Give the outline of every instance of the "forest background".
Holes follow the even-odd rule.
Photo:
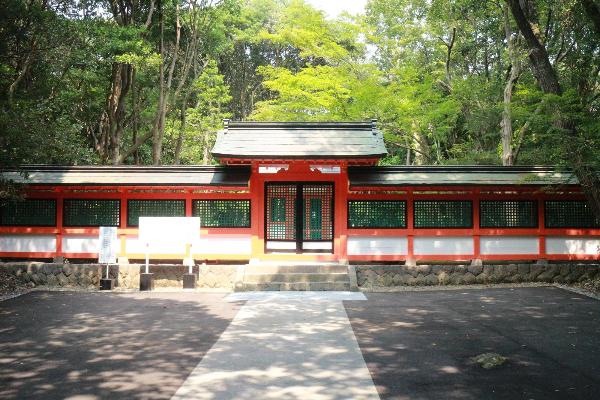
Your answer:
[[[551,165],[571,168],[581,183],[596,215],[600,215],[600,183],[596,171],[600,169],[600,8],[596,0],[368,0],[364,14],[330,17],[301,0],[4,0],[0,7],[0,168],[22,164],[212,164],[210,151],[223,119],[267,121],[347,121],[377,119],[390,153],[381,164],[422,165],[456,164]],[[2,184],[1,196],[9,190]]]

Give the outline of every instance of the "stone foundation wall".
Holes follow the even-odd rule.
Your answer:
[[[600,277],[600,264],[564,263],[552,263],[548,264],[536,263],[535,264],[455,265],[360,265],[355,266],[357,278],[358,287],[367,289],[377,287],[452,285],[535,282],[562,283],[572,283]]]
[[[198,287],[203,288],[221,288],[233,290],[235,284],[238,265],[207,265],[205,266],[198,266]]]
[[[71,288],[98,289],[100,280],[104,276],[106,267],[98,264],[66,264],[31,262],[20,262],[18,263],[10,263],[0,264],[0,268],[10,271],[24,282],[30,287]],[[139,266],[135,265],[127,265],[123,266],[109,266],[109,275],[112,279],[116,279],[119,288],[130,289],[134,289],[139,288]]]
[[[29,262],[16,262],[12,263],[1,263],[0,268],[10,271],[30,287],[98,289],[100,280],[105,274],[105,266],[97,264],[72,264]],[[209,266],[195,266],[192,271],[198,276],[197,287],[202,288],[212,288],[233,289],[236,277],[237,266],[227,265],[211,265]],[[188,267],[181,265],[149,265],[149,271],[154,274],[155,288],[183,288],[183,275],[188,272]],[[114,265],[109,267],[109,277],[116,280],[116,287],[120,289],[139,289],[140,273],[145,271],[145,266],[138,264]]]
[[[212,288],[233,289],[236,276],[237,266],[227,265],[201,265],[193,267],[193,271],[197,276],[197,288]],[[182,288],[183,284],[183,275],[188,273],[188,267],[181,265],[149,265],[149,272],[154,273],[154,283],[156,288]],[[140,271],[144,273],[145,267],[140,265]]]

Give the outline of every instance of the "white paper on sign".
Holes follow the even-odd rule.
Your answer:
[[[116,264],[116,255],[118,242],[117,235],[117,227],[99,227],[99,255],[98,262],[101,264]]]
[[[154,252],[154,249],[159,249],[170,248],[181,253],[185,253],[185,245],[190,244],[197,247],[200,239],[200,217],[139,217],[139,241],[148,245],[150,254]]]

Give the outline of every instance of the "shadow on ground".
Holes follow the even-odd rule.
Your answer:
[[[223,302],[223,294],[175,293],[120,294],[57,292],[34,292],[29,294],[0,303],[0,398],[89,399],[163,399],[170,398],[227,327],[242,304]]]
[[[519,288],[452,291],[439,291],[369,294],[367,302],[345,302],[346,309],[364,357],[382,399],[600,399],[600,302],[556,288]],[[486,352],[496,352],[509,358],[506,364],[491,370],[485,370],[470,361],[471,357]]]

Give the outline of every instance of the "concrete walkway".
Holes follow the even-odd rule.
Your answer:
[[[342,300],[365,300],[363,293],[349,292],[251,292],[228,295],[228,301],[247,301],[226,330],[174,395],[172,399],[252,399],[276,399],[280,400],[293,399],[330,400],[347,399],[365,400],[379,399],[377,392],[358,345],[343,305]]]

